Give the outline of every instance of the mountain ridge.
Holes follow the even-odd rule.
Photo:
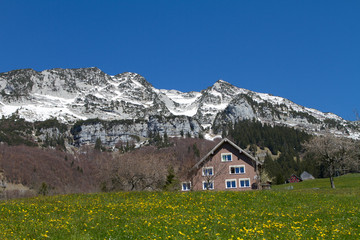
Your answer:
[[[136,73],[126,72],[110,76],[96,67],[86,68],[64,69],[60,68],[38,71],[31,69],[21,69],[8,72],[0,73],[0,115],[6,117],[10,116],[15,113],[29,121],[40,121],[52,118],[56,118],[65,123],[72,124],[76,121],[97,118],[110,121],[115,120],[129,120],[142,119],[146,121],[154,120],[154,116],[161,116],[162,123],[157,122],[159,133],[167,132],[178,136],[181,129],[172,126],[176,121],[180,121],[189,126],[182,130],[191,131],[193,135],[203,132],[209,134],[221,134],[221,131],[214,131],[224,125],[246,119],[255,119],[263,123],[289,126],[318,134],[329,132],[338,135],[342,135],[357,139],[360,138],[359,124],[344,119],[332,113],[324,113],[315,109],[302,106],[284,98],[265,93],[260,93],[237,87],[223,80],[218,80],[211,86],[199,92],[195,91],[185,92],[174,90],[157,89],[142,76]],[[175,122],[166,122],[166,118],[178,118]]]

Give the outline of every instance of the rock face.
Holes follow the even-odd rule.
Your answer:
[[[94,143],[98,137],[108,145],[112,146],[118,141],[124,141],[135,136],[140,137],[148,137],[150,133],[156,132],[162,134],[166,132],[168,136],[178,136],[182,134],[188,134],[196,136],[202,133],[211,133],[213,129],[222,129],[218,126],[245,119],[254,119],[266,123],[283,125],[302,129],[314,133],[329,132],[354,138],[360,138],[359,123],[347,121],[331,113],[325,113],[298,105],[286,99],[262,93],[258,93],[248,90],[236,87],[222,80],[217,81],[214,85],[200,92],[192,92],[184,93],[174,90],[164,90],[156,89],[139,74],[127,72],[113,76],[108,75],[97,68],[83,68],[81,69],[54,69],[38,72],[31,69],[23,69],[0,73],[0,114],[5,117],[16,114],[29,121],[42,121],[48,119],[55,118],[64,123],[71,125],[75,143],[80,144]],[[94,121],[94,119],[100,119],[105,121]]]
[[[120,142],[127,142],[133,140],[138,141],[142,138],[146,138],[155,133],[162,135],[166,134],[170,136],[180,136],[185,133],[194,136],[198,136],[201,132],[201,127],[199,123],[191,118],[182,116],[178,117],[151,116],[148,120],[121,120],[107,121],[92,119],[88,121],[79,122],[72,127],[71,132],[74,135],[75,145],[93,144],[99,138],[103,144],[113,147]]]

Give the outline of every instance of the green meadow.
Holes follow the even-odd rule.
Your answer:
[[[214,192],[210,191],[202,192],[128,192],[62,195],[3,201],[0,202],[0,239],[360,239],[360,174],[349,174],[335,179],[336,189],[330,189],[329,179],[319,179],[288,185],[275,186],[272,190],[237,192]]]

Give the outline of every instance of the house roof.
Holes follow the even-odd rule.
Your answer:
[[[240,153],[242,153],[248,157],[252,160],[256,162],[256,164],[262,165],[263,164],[254,157],[241,148],[231,141],[229,139],[225,138],[221,141],[221,142],[216,145],[210,152],[201,159],[192,167],[190,171],[195,169],[199,168],[199,166],[208,159],[208,157],[214,154],[216,150],[220,148],[224,143],[228,143],[234,147],[235,149],[239,150]]]

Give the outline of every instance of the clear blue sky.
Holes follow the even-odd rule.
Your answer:
[[[185,91],[198,91],[206,88],[218,80],[222,79],[236,86],[259,92],[263,92],[287,98],[299,104],[326,112],[332,112],[348,120],[355,120],[354,109],[360,110],[360,1],[312,1],[298,1],[292,0],[276,1],[184,0],[170,1],[144,0],[112,1],[22,0],[0,0],[0,73],[21,68],[32,68],[39,71],[52,68],[75,68],[95,66],[112,75],[128,71],[139,73],[157,88]]]

